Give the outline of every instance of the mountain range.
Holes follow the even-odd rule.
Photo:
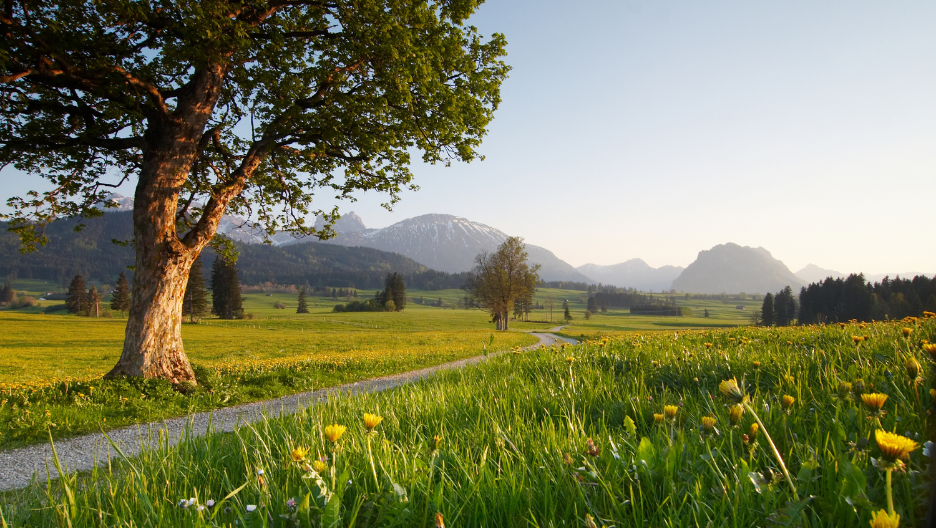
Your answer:
[[[483,251],[492,252],[509,237],[506,233],[486,225],[455,216],[442,214],[428,214],[406,219],[381,229],[368,229],[359,216],[352,212],[342,216],[333,226],[336,236],[324,243],[366,247],[399,253],[435,270],[451,273],[459,273],[471,270],[474,266],[475,257]],[[530,262],[541,266],[539,273],[542,280],[551,281],[593,282],[588,277],[557,257],[550,250],[527,243],[526,248]],[[321,219],[316,224],[321,227]]]
[[[458,276],[472,268],[476,256],[483,251],[492,252],[509,236],[498,229],[453,215],[427,214],[404,220],[380,229],[368,228],[356,213],[343,214],[333,227],[336,237],[327,241],[298,239],[287,233],[276,233],[265,246],[262,230],[241,217],[226,215],[222,219],[217,232],[240,244],[246,280],[310,281],[367,284],[379,279],[377,270],[401,267],[421,277],[420,281],[440,287],[459,281]],[[530,261],[541,266],[540,275],[543,280],[610,285],[647,291],[677,291],[695,293],[758,293],[775,292],[789,285],[796,291],[804,285],[845,274],[810,264],[795,274],[763,248],[754,248],[727,243],[699,252],[697,259],[687,267],[667,266],[654,268],[637,258],[613,265],[586,264],[575,268],[544,247],[526,245]],[[56,235],[50,246],[31,256],[18,254],[18,245],[11,234],[0,235],[0,274],[20,269],[34,276],[49,275],[62,280],[81,269],[94,270],[103,277],[114,274],[109,263],[123,267],[132,262],[132,249],[109,244],[111,239],[125,240],[131,236],[129,226],[133,199],[113,194],[111,198],[115,207],[105,209],[122,213],[86,221],[89,227],[79,233],[72,231],[76,220],[54,222],[50,232]],[[367,249],[372,253],[325,251],[328,246]],[[865,276],[868,281],[879,281],[885,275]],[[915,273],[902,273],[900,277],[913,277]]]
[[[641,291],[661,291],[671,289],[674,280],[683,272],[684,268],[677,266],[663,266],[659,268],[653,268],[641,259],[635,258],[622,263],[611,265],[586,264],[575,268],[580,272],[590,278],[595,282],[621,287],[634,288]]]

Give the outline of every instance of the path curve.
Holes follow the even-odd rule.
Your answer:
[[[420,380],[441,371],[455,369],[486,360],[483,355],[422,369],[359,381],[325,389],[291,395],[279,398],[208,411],[152,423],[134,425],[109,431],[108,435],[127,457],[135,457],[145,448],[157,446],[161,431],[169,438],[169,445],[177,445],[183,432],[198,437],[210,432],[231,432],[243,422],[251,423],[260,420],[263,415],[273,418],[294,413],[299,409],[323,402],[333,393],[355,394],[384,391]],[[34,475],[43,481],[46,468],[51,468],[50,478],[58,478],[53,466],[51,444],[39,444],[0,452],[0,492],[29,486]],[[57,441],[55,447],[60,460],[69,472],[90,470],[97,464],[120,456],[101,432]],[[532,349],[542,345],[549,346],[557,342],[577,342],[548,333],[530,333],[538,338],[539,342],[526,348]]]

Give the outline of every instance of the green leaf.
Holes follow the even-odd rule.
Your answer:
[[[636,456],[637,460],[646,463],[648,467],[653,465],[656,459],[656,451],[655,447],[648,437],[643,437],[636,451]]]
[[[624,425],[625,429],[630,437],[636,437],[637,433],[636,425],[633,419],[629,416],[625,416]]]
[[[332,494],[332,495],[324,509],[322,517],[322,526],[325,528],[333,528],[339,526],[341,519],[340,513],[341,501],[337,494]]]

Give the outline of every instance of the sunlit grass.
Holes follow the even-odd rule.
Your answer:
[[[137,459],[100,468],[80,488],[71,482],[72,502],[61,486],[48,493],[40,486],[15,494],[3,513],[14,526],[56,526],[69,520],[75,525],[270,526],[433,526],[439,514],[447,526],[583,526],[590,515],[598,526],[765,526],[777,523],[798,526],[869,526],[873,515],[888,505],[885,475],[873,462],[882,456],[872,436],[879,427],[923,444],[932,419],[933,362],[921,345],[936,338],[933,321],[770,329],[746,328],[621,335],[582,344],[499,356],[483,363],[385,393],[336,398],[292,416],[266,420],[233,433],[189,439],[177,447],[147,451]],[[907,452],[906,473],[894,472],[892,501],[904,527],[922,524],[929,499],[925,448]],[[733,403],[717,389],[721,382],[732,379],[764,427],[755,429],[751,412],[741,412],[736,428],[728,411]],[[872,416],[856,392],[862,384],[865,391],[889,395],[879,416]],[[911,379],[902,367],[909,356],[923,364],[923,379]],[[768,431],[791,476],[792,489],[765,438]],[[331,423],[348,427],[336,443],[327,438]],[[365,413],[383,418],[368,435]],[[912,340],[904,338],[900,327],[913,327]],[[857,346],[851,336],[860,333],[868,337]],[[654,414],[673,416],[655,421]]]

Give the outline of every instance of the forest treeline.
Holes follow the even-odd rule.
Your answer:
[[[801,289],[799,297],[799,324],[847,322],[851,320],[864,321],[894,319],[899,319],[909,316],[921,316],[924,311],[936,312],[936,277],[915,276],[911,279],[890,279],[886,277],[881,281],[873,284],[866,281],[863,274],[851,274],[846,279],[830,277],[819,283],[813,283]]]
[[[464,284],[466,273],[454,274],[432,270],[402,255],[369,248],[350,247],[312,242],[281,246],[235,244],[239,254],[237,265],[242,285],[253,285],[267,283],[285,285],[307,285],[318,287],[373,289],[384,287],[384,277],[393,271],[404,274],[409,288],[426,290],[457,289]],[[62,219],[49,224],[45,230],[50,242],[35,252],[22,255],[17,235],[7,232],[5,223],[0,223],[0,277],[51,280],[64,290],[75,275],[82,275],[88,283],[113,284],[121,272],[133,273],[127,267],[134,265],[134,251],[129,241],[132,236],[131,212],[109,212],[100,217],[84,220],[85,226],[79,231],[74,230],[81,222],[76,219]],[[210,263],[216,255],[209,248],[202,255]]]

